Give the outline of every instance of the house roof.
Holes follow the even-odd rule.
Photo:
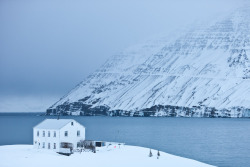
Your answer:
[[[75,120],[71,119],[58,119],[60,120],[56,119],[46,119],[40,123],[33,128],[44,129],[60,129],[70,122],[74,121],[76,122]]]

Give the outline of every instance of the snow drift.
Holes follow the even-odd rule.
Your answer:
[[[53,167],[57,166],[64,167],[74,166],[109,167],[113,167],[142,166],[149,167],[154,166],[163,167],[167,166],[190,167],[214,167],[204,163],[189,159],[176,156],[162,152],[160,152],[160,156],[157,160],[157,150],[152,150],[153,158],[148,156],[149,152],[148,148],[139,147],[135,146],[124,146],[115,150],[109,150],[101,152],[98,152],[95,154],[91,152],[85,152],[81,153],[77,152],[68,157],[69,156],[60,155],[52,150],[42,149],[34,149],[32,145],[8,145],[4,146],[0,146],[0,151],[1,157],[0,166],[3,167],[46,167]]]

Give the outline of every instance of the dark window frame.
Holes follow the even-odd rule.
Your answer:
[[[64,134],[65,137],[68,137],[68,131],[65,131]]]

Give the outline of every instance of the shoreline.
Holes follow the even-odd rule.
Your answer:
[[[250,119],[250,117],[188,117],[174,116],[176,117],[170,116],[117,116],[99,115],[60,115],[60,118],[67,119],[69,118],[67,117],[74,117],[72,118],[83,117],[102,117],[119,118],[119,117],[126,118],[175,118],[180,119],[178,118],[191,119]],[[56,115],[47,115],[42,112],[0,112],[0,116],[33,116],[51,118],[51,117],[57,119],[58,116]]]

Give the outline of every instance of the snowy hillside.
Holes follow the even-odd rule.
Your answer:
[[[144,44],[130,48],[112,57],[99,69],[47,110],[47,114],[56,114],[60,112],[64,114],[83,115],[95,115],[99,114],[110,115],[139,116],[173,116],[196,117],[250,117],[250,25],[250,8],[241,8],[233,13],[210,26],[194,28],[183,35],[176,36],[173,38],[166,37],[156,40],[149,41]]]

